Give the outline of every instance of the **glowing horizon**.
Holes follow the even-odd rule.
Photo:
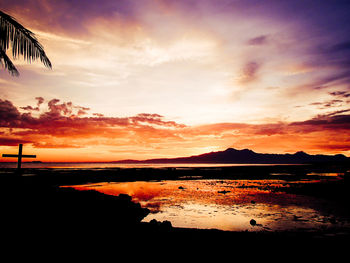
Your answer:
[[[24,152],[37,155],[39,161],[112,161],[126,159],[141,159],[183,157],[232,148],[241,149],[248,148],[260,153],[293,153],[301,150],[311,154],[343,154],[350,157],[350,84],[349,3],[326,1],[321,3],[286,1],[218,1],[207,0],[175,1],[166,0],[122,1],[103,0],[77,1],[34,1],[13,0],[0,4],[0,9],[16,18],[21,24],[35,33],[53,64],[53,69],[49,70],[39,63],[28,64],[19,59],[14,61],[21,75],[16,79],[0,68],[0,153],[16,153],[16,144],[25,143]],[[0,161],[12,161],[1,157]]]

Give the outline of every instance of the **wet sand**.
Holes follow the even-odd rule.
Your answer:
[[[144,217],[147,212],[140,207],[128,204],[122,208],[115,209],[118,197],[108,196],[92,191],[79,191],[60,187],[66,185],[78,185],[90,183],[107,182],[212,179],[276,179],[288,181],[291,187],[280,189],[289,193],[307,195],[333,201],[342,212],[349,214],[349,166],[345,165],[308,165],[284,166],[271,166],[204,168],[122,169],[24,169],[21,174],[16,174],[14,169],[0,169],[2,210],[3,214],[2,218],[3,234],[10,240],[26,240],[30,237],[37,236],[45,245],[46,241],[55,242],[64,239],[66,245],[78,242],[98,246],[110,246],[114,243],[122,243],[131,246],[169,246],[226,247],[243,247],[247,249],[251,248],[277,246],[290,244],[307,245],[313,244],[324,245],[335,245],[350,241],[350,234],[347,229],[329,229],[314,231],[279,231],[275,232],[267,231],[252,232],[240,231],[228,231],[171,227],[168,222],[140,223],[140,218]],[[302,180],[309,180],[313,183],[303,184],[293,183]]]

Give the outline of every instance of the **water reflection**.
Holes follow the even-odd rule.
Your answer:
[[[283,193],[279,189],[290,186],[288,182],[281,180],[184,180],[182,181],[140,182],[105,183],[74,186],[74,188],[81,190],[93,189],[111,195],[118,195],[122,193],[132,196],[133,200],[150,209],[151,213],[143,220],[147,222],[153,219],[160,221],[169,220],[173,226],[195,228],[212,228],[237,231],[246,230],[252,231],[269,230],[315,229],[329,227],[339,224],[347,224],[347,222],[339,218],[335,219],[334,215],[324,212],[332,208],[326,201],[313,198]],[[251,219],[255,220],[256,224],[251,224]]]

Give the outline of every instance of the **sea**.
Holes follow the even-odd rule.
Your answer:
[[[62,169],[60,168],[85,169],[122,168],[177,168],[183,168],[216,167],[223,167],[246,166],[272,166],[276,164],[238,164],[216,163],[162,163],[164,164],[156,163],[121,163],[87,162],[22,162],[22,168],[47,168]],[[15,162],[0,162],[0,168],[17,168],[17,163]]]

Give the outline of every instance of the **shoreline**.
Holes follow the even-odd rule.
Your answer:
[[[75,190],[69,193],[59,186],[104,182],[154,181],[171,180],[221,179],[253,180],[276,179],[291,182],[309,179],[319,180],[319,182],[301,186],[297,184],[292,188],[288,189],[289,193],[315,196],[319,198],[330,198],[342,206],[348,207],[350,190],[348,174],[349,166],[318,165],[314,166],[241,166],[237,167],[176,169],[168,168],[83,169],[23,169],[21,176],[15,173],[15,169],[0,169],[0,179],[2,187],[1,198],[8,201],[4,209],[10,217],[8,224],[13,227],[12,219],[18,224],[17,217],[21,218],[27,214],[35,217],[31,221],[38,230],[49,223],[53,236],[61,234],[50,226],[62,222],[55,217],[66,218],[71,213],[84,223],[92,232],[107,228],[109,232],[123,236],[131,233],[135,236],[146,236],[150,239],[155,240],[161,239],[170,241],[175,240],[186,240],[185,243],[193,242],[204,243],[214,240],[225,245],[226,240],[234,240],[239,239],[247,244],[252,240],[271,242],[278,244],[278,240],[284,240],[284,242],[301,242],[306,243],[311,241],[341,243],[350,240],[350,234],[347,229],[341,230],[325,229],[321,231],[256,231],[252,232],[228,231],[213,229],[182,228],[174,227],[166,228],[160,224],[141,223],[123,230],[108,218],[111,201],[95,201],[100,198],[104,199],[103,195],[88,197],[90,203],[103,204],[101,211],[96,205],[96,214],[88,212],[83,209],[80,215],[71,203],[77,197],[77,205],[83,203],[85,206],[85,200],[81,200],[82,192]],[[85,237],[85,228],[81,229],[80,223],[72,224],[68,220],[60,227],[62,232],[69,236],[71,230]],[[343,177],[327,176],[326,173],[337,173],[344,174]],[[42,218],[51,218],[52,222],[46,220],[42,221]],[[25,231],[19,227],[21,233]],[[60,212],[56,211],[58,206]],[[68,211],[64,206],[68,206]]]
[[[185,166],[175,167],[144,167],[120,168],[121,167],[86,168],[22,168],[19,174],[16,168],[0,168],[0,176],[11,175],[20,175],[23,177],[34,176],[43,180],[50,180],[59,184],[66,184],[75,181],[83,183],[86,181],[95,181],[108,180],[117,182],[120,181],[131,181],[140,180],[144,181],[151,180],[167,180],[187,178],[220,179],[277,179],[288,180],[311,179],[318,179],[325,178],[327,173],[337,173],[350,178],[350,164],[338,165],[340,164],[311,164],[285,165],[277,164],[275,165],[243,165],[239,166],[189,167]]]

